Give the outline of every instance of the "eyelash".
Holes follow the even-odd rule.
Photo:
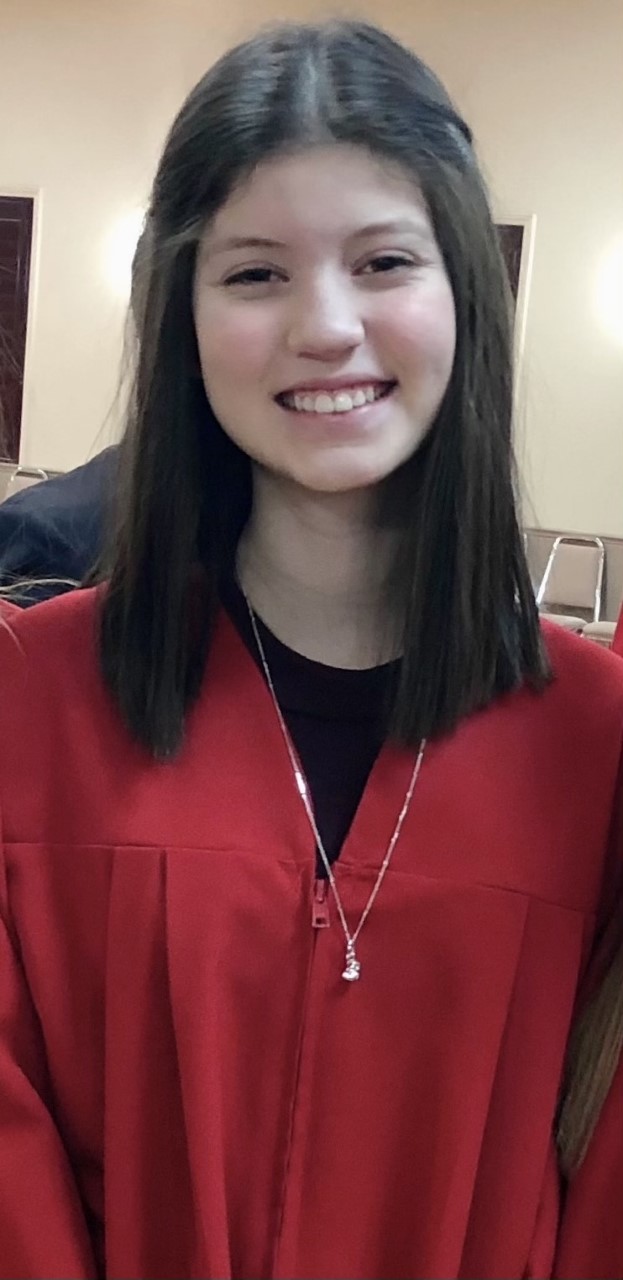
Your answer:
[[[398,254],[392,254],[388,253],[375,256],[366,263],[360,274],[372,275],[389,274],[401,268],[413,268],[416,264],[413,260]],[[266,267],[250,267],[235,273],[227,278],[224,282],[225,286],[258,286],[274,283],[267,277],[274,276],[279,280],[284,281],[274,268]],[[380,270],[367,270],[374,267],[375,265],[384,264]]]
[[[264,267],[254,267],[252,268],[247,268],[235,273],[224,281],[225,286],[246,285],[262,285],[271,283],[273,282],[265,277],[278,275],[272,268]]]
[[[376,264],[385,264],[385,267],[380,271],[373,271],[368,274],[384,274],[403,267],[415,267],[415,262],[411,259],[399,254],[386,253],[374,257],[367,262],[364,271],[369,267],[373,267]]]

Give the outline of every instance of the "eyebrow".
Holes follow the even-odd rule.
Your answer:
[[[229,252],[251,249],[272,249],[287,250],[288,246],[284,242],[265,237],[252,236],[246,237],[233,237],[206,244],[206,254],[210,257]],[[349,239],[356,240],[382,234],[413,234],[430,236],[430,227],[424,222],[414,222],[410,220],[397,220],[370,224],[352,233]]]
[[[350,238],[355,239],[382,234],[425,234],[430,235],[430,228],[425,221],[412,221],[408,219],[399,220],[376,223],[369,225],[355,232]]]
[[[218,241],[211,245],[208,241],[206,245],[206,253],[210,256],[227,252],[252,248],[286,249],[288,247],[285,243],[268,238],[253,236],[255,237],[233,237]]]

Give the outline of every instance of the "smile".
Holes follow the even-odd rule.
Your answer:
[[[276,398],[281,406],[291,411],[304,413],[327,414],[335,414],[348,413],[372,403],[389,395],[396,385],[395,381],[378,383],[363,384],[350,388],[346,387],[333,391],[321,389],[312,391],[308,390],[294,391],[279,394]]]

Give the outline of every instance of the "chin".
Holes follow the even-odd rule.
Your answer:
[[[290,478],[301,487],[311,491],[328,494],[349,493],[374,488],[381,484],[403,465],[415,450],[411,449],[395,457],[382,459],[344,459],[341,464],[338,460],[327,461],[326,465],[313,467],[295,468],[290,472]]]
[[[349,471],[340,472],[291,475],[290,479],[299,487],[308,491],[320,494],[345,494],[368,490],[374,488],[384,480],[389,473],[385,471]]]

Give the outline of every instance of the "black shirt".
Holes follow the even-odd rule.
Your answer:
[[[328,858],[332,863],[337,858],[352,822],[371,770],[386,736],[386,709],[389,691],[400,664],[395,662],[364,670],[334,668],[304,657],[281,643],[258,618],[258,627],[279,704],[310,789],[316,820]],[[223,601],[228,613],[259,669],[263,672],[244,597],[236,584],[228,584],[223,591]],[[318,876],[327,875],[318,858]]]

